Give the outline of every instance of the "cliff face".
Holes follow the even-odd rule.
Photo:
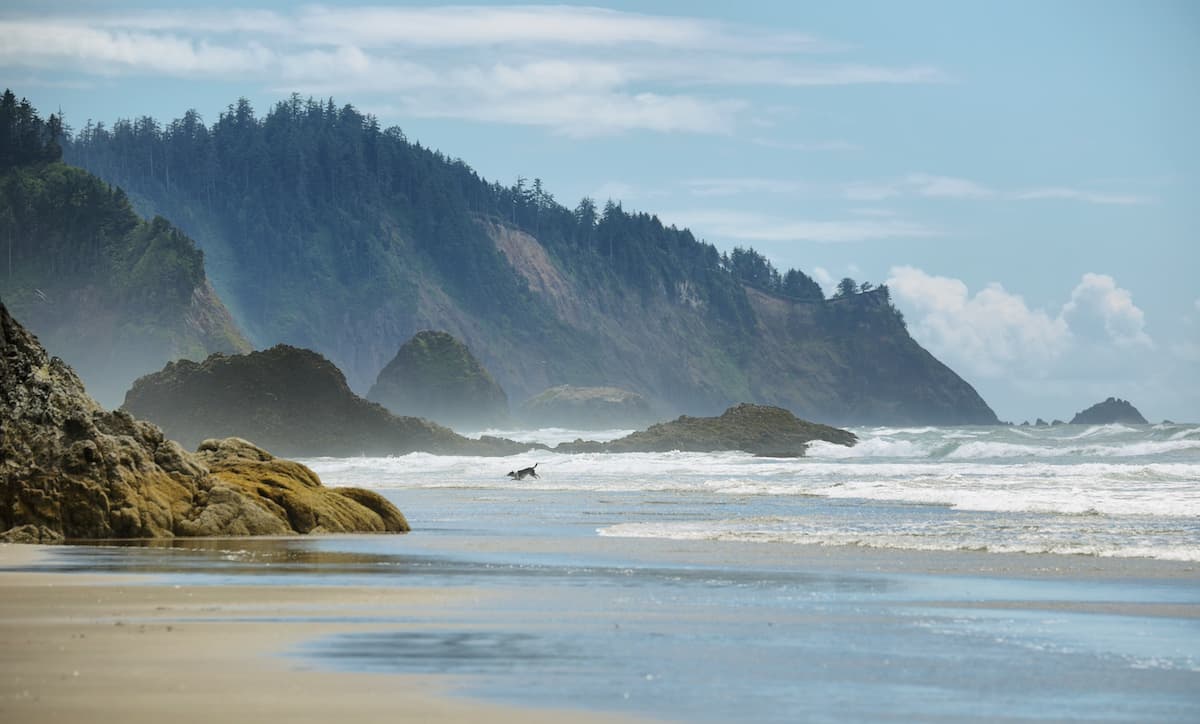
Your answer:
[[[209,129],[189,115],[162,131],[117,141],[112,133],[93,133],[68,144],[66,157],[135,192],[141,211],[162,214],[178,222],[203,248],[213,282],[253,340],[262,346],[283,343],[315,350],[343,369],[353,390],[366,391],[395,354],[394,344],[424,329],[442,329],[465,343],[515,403],[558,385],[619,387],[642,395],[665,413],[713,414],[740,400],[781,405],[804,417],[846,424],[938,424],[997,423],[995,416],[969,385],[912,341],[884,292],[826,301],[814,281],[795,269],[781,275],[755,253],[739,249],[728,255],[653,216],[583,199],[574,210],[558,204],[539,184],[508,187],[479,178],[466,164],[409,142],[399,129],[381,130],[349,106],[339,109],[294,98],[279,104],[262,120],[245,101]],[[251,148],[253,154],[221,154],[220,148]],[[327,148],[346,150],[337,160],[328,159]],[[143,159],[166,159],[153,167]]]
[[[360,398],[350,390],[341,371],[328,360],[309,350],[282,345],[243,355],[213,355],[200,364],[185,360],[168,364],[163,370],[138,379],[126,395],[124,409],[162,426],[167,435],[193,446],[208,438],[244,437],[285,455],[316,456],[397,455],[417,451],[451,454],[505,455],[528,450],[530,446],[492,438],[472,441],[425,419],[392,415],[380,405]]]
[[[164,436],[159,428],[121,411],[107,412],[87,395],[77,375],[58,358],[51,358],[34,338],[0,304],[0,530],[7,539],[38,542],[67,538],[105,538],[287,534],[299,532],[408,530],[402,516],[389,502],[370,492],[324,488],[308,468],[276,458],[244,441],[211,441],[205,454],[195,456]],[[235,471],[235,460],[253,455],[258,477],[276,481],[273,487],[254,488],[248,475]]]
[[[68,360],[102,403],[115,406],[134,378],[173,359],[248,350],[249,344],[205,277],[203,256],[193,242],[164,219],[140,220],[123,193],[82,170],[55,163],[10,168],[0,174],[0,237],[8,241],[0,283],[0,296],[53,353]]]
[[[397,415],[421,417],[454,428],[476,430],[505,425],[510,421],[507,395],[463,343],[444,332],[426,330],[418,333],[402,345],[394,358],[383,369],[368,394],[368,398],[383,405]]]

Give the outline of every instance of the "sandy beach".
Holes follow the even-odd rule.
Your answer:
[[[474,531],[429,534],[161,541],[135,545],[0,546],[0,721],[27,722],[395,721],[604,722],[661,720],[724,721],[743,712],[753,721],[837,720],[854,721],[968,720],[984,713],[1023,722],[1051,718],[1104,719],[1107,692],[1119,689],[1118,720],[1187,721],[1196,711],[1195,621],[1200,620],[1199,570],[1194,562],[1075,556],[869,549],[864,547],[628,539],[598,536],[514,534]]]
[[[358,629],[374,632],[388,628],[377,623],[346,623],[347,616],[370,620],[379,615],[433,615],[452,598],[480,595],[473,591],[301,586],[202,586],[148,585],[131,577],[0,571],[0,720],[11,722],[229,722],[430,721],[459,722],[611,722],[631,720],[572,711],[534,710],[478,703],[449,695],[453,682],[444,677],[315,671],[301,661],[282,655],[303,640]],[[0,568],[33,564],[45,551],[37,546],[0,545]]]

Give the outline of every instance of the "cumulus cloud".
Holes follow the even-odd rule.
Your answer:
[[[410,115],[544,126],[564,136],[584,137],[638,130],[727,135],[750,115],[738,90],[761,86],[901,85],[947,82],[946,73],[930,65],[875,65],[844,57],[850,50],[798,32],[691,17],[570,6],[326,7],[311,5],[287,10],[152,10],[119,13],[85,12],[19,17],[0,13],[0,69],[61,73],[75,79],[119,75],[228,79],[258,82],[265,88],[321,95],[354,91],[364,103]],[[821,150],[843,150],[836,142]]]
[[[1132,295],[1126,290],[1118,287],[1111,276],[1091,273],[1087,273],[1073,290],[1070,299],[1063,308],[1061,317],[1069,322],[1073,331],[1094,340],[1108,341],[1121,346],[1154,346],[1144,329],[1144,312],[1132,303]]]
[[[1009,292],[996,282],[973,295],[962,280],[932,275],[914,267],[903,266],[891,269],[887,284],[897,304],[906,310],[913,336],[926,344],[939,356],[951,356],[968,364],[972,373],[986,377],[1012,376],[1015,371],[1022,374],[1039,374],[1063,354],[1070,342],[1070,333],[1066,320],[1029,308],[1021,296]]]
[[[1069,301],[1056,311],[1029,308],[1023,298],[995,282],[973,294],[960,279],[932,275],[911,266],[893,267],[887,283],[898,306],[906,312],[913,337],[969,376],[1000,378],[1064,376],[1085,377],[1093,373],[1108,373],[1137,359],[1139,351],[1154,346],[1144,327],[1144,314],[1133,302],[1130,292],[1118,286],[1111,276],[1086,273],[1072,291]]]

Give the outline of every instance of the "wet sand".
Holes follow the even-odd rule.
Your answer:
[[[848,706],[896,675],[889,670],[876,680],[859,674],[877,664],[874,651],[917,652],[907,665],[942,661],[947,650],[969,656],[953,639],[927,638],[915,624],[956,625],[966,617],[1048,612],[1086,618],[1055,618],[1077,626],[1106,626],[1105,636],[1157,618],[1173,626],[1200,619],[1200,570],[1195,563],[1076,556],[882,550],[856,547],[638,540],[605,537],[449,535],[175,541],[181,549],[0,546],[0,722],[130,722],[257,721],[619,722],[631,717],[596,713],[598,710],[654,712],[658,716],[704,715],[680,701],[625,710],[593,691],[577,698],[521,694],[521,687],[564,688],[600,678],[588,667],[582,679],[562,670],[579,664],[569,656],[559,661],[560,644],[585,652],[589,665],[617,680],[630,661],[649,667],[666,641],[667,672],[686,673],[699,651],[693,633],[756,631],[834,668],[800,672],[786,683],[800,700],[841,685]],[[444,668],[460,675],[415,673],[447,653],[444,642],[483,635],[501,643],[465,668]],[[1142,672],[1176,698],[1163,720],[1187,719],[1196,704],[1177,695],[1196,675],[1188,671]],[[1001,650],[999,683],[1019,688],[1036,686],[1040,673],[1029,681],[1003,682],[1020,674],[1031,662],[1021,651]],[[472,686],[472,666],[521,672],[500,690]],[[662,677],[635,671],[632,695],[660,698]],[[935,669],[931,680],[974,696],[972,684]],[[887,709],[852,709],[847,720],[875,720]],[[841,709],[804,709],[804,701],[784,699],[785,705],[821,717]],[[712,651],[737,655],[741,639],[730,638]],[[330,652],[350,655],[350,670],[330,665]],[[748,668],[771,649],[745,649]],[[369,569],[373,585],[357,585],[359,570]],[[1099,668],[1100,676],[1126,676],[1125,669]],[[1081,686],[1087,692],[1095,671],[1085,668]],[[579,709],[528,708],[547,702]],[[372,656],[384,656],[383,669],[371,670]],[[76,572],[52,572],[64,561]],[[869,642],[854,653],[855,635]],[[683,642],[675,660],[669,642]],[[896,710],[930,716],[931,709]],[[412,568],[424,553],[427,566]]]
[[[0,721],[25,723],[86,721],[139,723],[238,721],[250,722],[411,721],[476,722],[611,722],[631,720],[574,711],[537,710],[480,703],[451,695],[455,681],[449,677],[314,671],[305,661],[284,655],[306,639],[344,632],[375,632],[401,628],[378,620],[399,615],[434,618],[454,600],[482,596],[476,591],[321,586],[188,586],[144,584],[131,577],[0,571]],[[37,546],[0,545],[0,568],[33,565],[44,552]]]

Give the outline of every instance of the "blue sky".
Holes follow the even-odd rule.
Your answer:
[[[1130,399],[1151,419],[1200,420],[1200,15],[1193,2],[666,2],[504,5],[223,3],[59,2],[53,6],[15,0],[0,10],[0,64],[6,83],[45,112],[62,109],[71,125],[147,114],[169,120],[194,107],[210,122],[241,95],[261,112],[292,91],[350,103],[503,183],[539,176],[559,201],[573,206],[584,194],[654,213],[723,248],[753,245],[782,268],[799,267],[830,288],[843,276],[890,285],[916,339],[972,383],[1003,419],[1065,418],[1110,394]]]

